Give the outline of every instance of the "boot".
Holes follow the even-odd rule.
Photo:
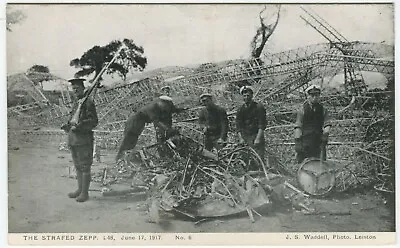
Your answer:
[[[83,202],[87,201],[89,197],[88,193],[91,179],[91,174],[86,172],[82,174],[82,190],[80,194],[76,199],[77,202]]]
[[[75,198],[79,196],[82,190],[82,172],[80,171],[76,171],[77,175],[78,189],[74,192],[68,193],[68,197],[71,198]]]

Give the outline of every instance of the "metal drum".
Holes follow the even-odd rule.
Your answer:
[[[297,178],[299,184],[302,189],[307,193],[311,195],[317,196],[321,196],[326,194],[330,192],[334,188],[335,184],[335,171],[332,165],[328,164],[328,163],[317,158],[308,158],[303,161],[298,171]]]

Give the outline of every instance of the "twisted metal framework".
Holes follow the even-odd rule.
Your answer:
[[[294,90],[296,83],[299,89],[303,81],[309,81],[317,77],[322,77],[329,68],[344,68],[344,62],[357,65],[364,71],[380,72],[387,77],[393,76],[394,66],[394,61],[380,58],[393,56],[393,48],[388,45],[354,42],[355,54],[368,54],[372,57],[340,55],[336,49],[325,43],[313,45],[264,56],[261,64],[259,59],[249,60],[233,60],[201,66],[202,70],[188,74],[186,72],[175,80],[167,82],[161,76],[157,76],[103,91],[98,91],[95,101],[101,111],[100,115],[103,119],[114,109],[125,104],[124,100],[132,96],[144,95],[149,98],[154,97],[162,86],[168,85],[172,86],[177,98],[188,97],[207,91],[215,95],[218,101],[227,97],[234,102],[241,102],[240,98],[236,95],[237,91],[229,87],[241,82],[260,79],[261,94],[263,88],[271,91],[265,93],[272,96],[280,92],[274,88],[280,87],[287,90],[281,94],[286,95]],[[139,98],[136,102],[130,102],[131,107],[130,112],[134,111],[144,100]],[[267,96],[260,94],[257,99],[266,100]],[[59,118],[58,113],[54,117]],[[23,108],[21,105],[16,108]],[[225,104],[226,100],[221,102]]]
[[[317,13],[312,14],[304,8],[301,9],[307,14],[307,17],[300,16],[306,23],[312,27],[329,41],[332,46],[336,48],[344,54],[342,55],[354,55],[355,51],[351,43],[342,35],[334,28],[321,17]],[[353,58],[345,56],[344,61],[344,76],[345,80],[344,84],[346,88],[346,93],[358,95],[362,92],[366,90],[366,85],[357,65],[358,64],[351,63],[352,59]],[[368,55],[368,52],[362,55],[364,57]]]
[[[327,78],[348,71],[363,71],[378,72],[384,75],[389,83],[394,81],[394,61],[388,58],[393,56],[393,47],[382,44],[346,41],[346,46],[329,43],[317,44],[274,54],[264,55],[261,59],[247,60],[232,60],[202,65],[196,69],[181,69],[167,73],[160,70],[153,76],[135,82],[105,90],[98,90],[95,100],[99,115],[100,123],[96,131],[96,141],[105,149],[115,149],[121,136],[125,121],[130,114],[159,95],[161,87],[168,85],[172,88],[172,97],[177,105],[183,105],[191,108],[180,115],[174,116],[174,125],[178,126],[185,135],[201,143],[203,137],[196,122],[199,108],[198,96],[205,92],[213,94],[216,102],[227,109],[230,121],[230,140],[235,141],[234,113],[238,106],[242,104],[242,99],[237,90],[241,85],[251,83],[256,90],[255,99],[265,104],[267,111],[267,126],[266,133],[268,144],[268,154],[277,164],[289,167],[293,164],[294,152],[291,133],[297,109],[305,99],[303,91],[310,82],[321,80],[323,88]],[[388,153],[393,142],[393,137],[382,139],[379,135],[372,141],[365,138],[371,129],[370,125],[380,118],[390,119],[393,114],[387,110],[371,110],[366,108],[367,101],[373,98],[372,92],[366,94],[361,91],[352,108],[347,109],[352,100],[352,94],[344,94],[352,89],[345,88],[345,92],[340,92],[335,95],[324,95],[322,100],[332,115],[333,123],[333,132],[328,150],[328,157],[342,161],[358,161],[363,164],[354,167],[370,168],[370,161],[375,161],[381,167],[375,170],[381,174],[382,187],[390,187],[385,185],[390,157]],[[43,107],[32,103],[32,106],[19,106],[9,109],[9,118],[14,118],[28,126],[60,126],[68,117],[68,108],[56,105]],[[147,139],[155,140],[153,127],[149,125],[141,138],[145,143]],[[378,92],[385,97],[390,97],[393,92],[387,91],[386,93]],[[361,172],[348,169],[346,176]],[[343,180],[345,173],[341,172],[342,181],[347,182],[351,179]],[[342,188],[347,188],[346,183],[342,183]]]

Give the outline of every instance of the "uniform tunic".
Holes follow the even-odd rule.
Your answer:
[[[328,111],[319,103],[312,106],[306,101],[298,112],[296,121],[295,128],[301,128],[302,134],[300,140],[302,147],[302,151],[297,152],[297,159],[300,164],[305,158],[315,157],[320,159],[321,153],[321,148],[322,140],[323,128],[330,125],[328,118]],[[326,157],[325,148],[321,158],[325,159]]]
[[[178,108],[172,103],[174,102],[162,100],[161,104],[166,105],[164,106],[165,110],[161,112],[159,119],[159,122],[163,123],[166,127],[171,128],[172,128],[172,114],[174,113],[178,113],[184,110],[183,108]],[[154,125],[154,126],[156,133],[156,139],[158,144],[157,149],[158,152],[161,157],[169,156],[170,155],[167,148],[165,144],[165,142],[168,138],[168,130],[165,130],[160,127],[156,125]]]
[[[249,105],[245,104],[242,105],[237,112],[236,121],[236,126],[238,130],[242,137],[248,145],[254,148],[258,154],[262,159],[264,158],[265,146],[265,141],[264,136],[261,137],[260,144],[256,146],[254,145],[254,141],[257,135],[259,129],[264,130],[266,127],[266,111],[264,106],[260,103],[252,101]]]
[[[157,123],[161,123],[170,128],[172,125],[172,115],[176,110],[176,109],[172,102],[161,100],[157,100],[140,108],[137,112],[130,116],[126,122],[124,132],[124,136],[122,141],[117,155],[117,159],[119,159],[124,151],[133,149],[137,145],[138,138],[143,131],[146,123],[154,123],[159,133],[164,132],[164,134],[158,135],[157,134],[158,138],[165,138],[165,132],[169,131],[157,126]]]
[[[177,108],[173,103],[173,102],[163,100],[159,101],[161,102],[162,106],[162,110],[159,114],[158,121],[162,123],[169,128],[173,127],[172,126],[172,114],[180,112],[184,110],[181,108]],[[167,140],[167,130],[164,130],[156,125],[155,126],[157,142],[157,143],[161,143]]]
[[[216,141],[220,138],[223,140],[227,140],[228,126],[228,121],[227,114],[225,109],[217,105],[213,104],[212,106],[202,109],[199,114],[199,123],[205,125],[207,128],[204,134],[204,145],[206,149],[211,151],[214,146]]]
[[[98,119],[95,105],[92,99],[88,98],[82,106],[78,122],[75,130],[69,129],[68,134],[68,145],[71,151],[73,160],[75,166],[78,171],[86,172],[90,172],[90,168],[92,164],[93,160],[93,150],[94,138],[92,130],[96,127],[98,123]],[[78,101],[76,101],[73,106],[71,113],[71,118],[74,114],[78,106]],[[70,124],[71,119],[67,123]]]

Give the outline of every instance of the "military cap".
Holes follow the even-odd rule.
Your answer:
[[[82,85],[84,85],[83,82],[87,79],[79,78],[71,78],[73,79],[69,79],[68,82],[70,82],[72,85],[77,84],[84,86]]]
[[[205,97],[212,98],[212,95],[208,93],[204,93],[200,95],[200,99],[205,98]]]
[[[173,101],[171,97],[164,95],[160,96],[159,95],[159,99],[172,102]]]
[[[253,94],[254,92],[254,91],[253,87],[249,86],[242,86],[239,91],[240,94],[242,94],[246,91],[250,90]]]
[[[321,87],[317,85],[312,84],[311,86],[310,84],[310,86],[306,88],[305,92],[308,94],[315,93],[321,93]]]
[[[167,85],[168,86],[163,86],[161,89],[161,91],[166,90],[171,90],[171,87]]]

